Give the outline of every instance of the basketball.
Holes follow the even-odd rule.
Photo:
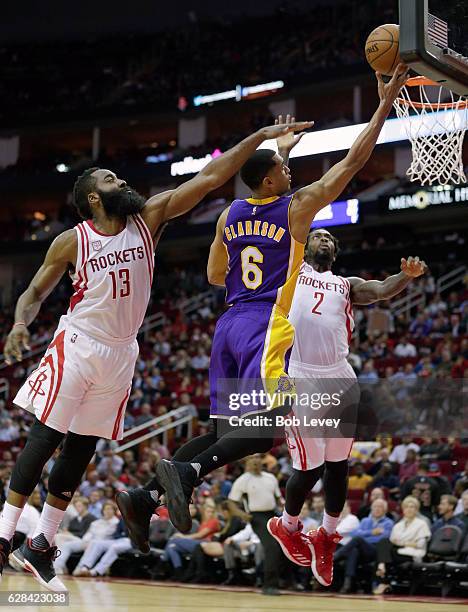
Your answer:
[[[365,48],[366,59],[373,69],[387,76],[391,76],[401,60],[399,54],[399,25],[395,24],[386,24],[376,28],[371,32],[366,41]]]

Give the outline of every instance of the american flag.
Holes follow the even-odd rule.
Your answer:
[[[429,13],[428,14],[428,38],[436,45],[442,48],[448,48],[448,26],[446,22],[439,18]]]

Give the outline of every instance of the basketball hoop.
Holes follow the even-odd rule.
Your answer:
[[[426,77],[420,76],[408,79],[394,103],[398,119],[403,119],[406,133],[411,143],[413,160],[407,172],[411,181],[418,181],[423,185],[436,183],[442,185],[453,183],[457,184],[467,182],[462,159],[462,149],[465,132],[468,126],[468,99],[455,93]]]

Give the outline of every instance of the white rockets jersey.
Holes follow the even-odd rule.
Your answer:
[[[329,366],[334,365],[346,359],[349,351],[349,344],[354,326],[354,322],[350,296],[350,283],[347,279],[334,275],[331,270],[322,273],[315,271],[313,267],[304,262],[301,267],[297,282],[289,318],[295,329],[295,338],[290,360],[294,362],[306,364],[313,366]]]
[[[154,264],[154,252],[151,234],[141,216],[137,214],[128,216],[126,226],[118,235],[105,235],[96,230],[90,220],[79,224],[74,228],[78,237],[78,246],[76,268],[72,277],[74,290],[64,322],[69,324],[91,337],[109,345],[128,344],[134,341],[144,318],[150,296]]]

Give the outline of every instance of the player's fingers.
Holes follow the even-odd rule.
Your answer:
[[[291,118],[290,114],[287,114],[286,117],[286,122],[287,124],[291,123]]]
[[[294,122],[292,123],[296,122],[296,120],[295,116],[291,116],[291,122]]]
[[[375,75],[379,85],[383,84],[382,76],[380,72],[376,71],[378,72],[375,72]]]
[[[278,125],[279,121],[278,117],[276,120],[275,118],[274,124],[277,125]]]
[[[284,123],[283,122],[283,118],[281,113],[278,117],[278,124]]]

